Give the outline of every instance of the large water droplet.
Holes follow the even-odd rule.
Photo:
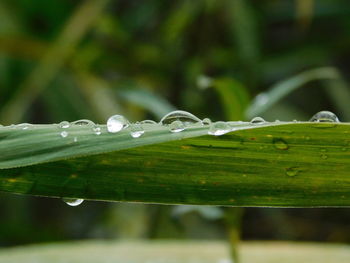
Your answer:
[[[291,168],[287,168],[286,171],[286,175],[290,176],[291,177],[296,176],[299,172],[299,168],[297,167],[289,167]]]
[[[333,113],[329,111],[321,111],[317,113],[310,119],[310,122],[339,122],[339,120],[337,116]]]
[[[261,117],[254,117],[250,122],[253,124],[261,124],[267,122]]]
[[[59,134],[62,135],[60,136],[64,138],[68,136],[68,132],[67,131],[63,131]]]
[[[168,125],[170,131],[173,132],[180,132],[184,130],[185,128],[185,124],[182,122],[178,120],[177,120],[175,121],[174,121]]]
[[[160,124],[165,125],[169,125],[175,121],[179,121],[186,125],[197,123],[201,122],[201,120],[192,114],[188,112],[179,110],[175,111],[174,111],[167,114],[160,120]]]
[[[61,199],[68,205],[73,206],[77,206],[81,204],[84,200],[85,199],[80,199],[66,198]]]
[[[70,127],[70,123],[67,121],[63,121],[59,123],[59,127],[62,128],[69,128]]]
[[[93,126],[96,124],[90,120],[86,119],[80,119],[82,120],[77,120],[71,123],[74,125],[85,126]]]
[[[133,124],[132,123],[130,128],[131,130],[130,134],[133,138],[137,138],[141,136],[145,132],[144,129],[143,129],[141,124],[137,122],[138,123]]]
[[[230,127],[227,123],[222,121],[217,121],[219,122],[212,123],[210,126],[208,133],[209,135],[213,135],[218,136],[222,135],[231,131]]]
[[[276,139],[273,140],[274,146],[275,148],[281,150],[287,150],[289,147],[286,141],[280,138]]]
[[[129,126],[129,122],[124,116],[120,115],[112,115],[107,121],[107,128],[108,132],[112,133],[116,133]]]

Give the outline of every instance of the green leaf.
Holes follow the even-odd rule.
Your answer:
[[[249,96],[245,87],[239,82],[233,79],[229,78],[218,78],[213,81],[212,85],[220,96],[226,117],[231,120],[239,120],[244,117],[244,113],[249,101]]]
[[[350,128],[349,123],[271,123],[255,124],[236,122],[229,122],[236,131],[220,136],[207,136],[208,125],[196,124],[181,132],[171,133],[166,127],[151,123],[145,127],[146,132],[139,138],[131,138],[129,128],[114,134],[106,132],[106,126],[102,126],[102,135],[95,134],[90,126],[71,125],[67,130],[54,125],[44,125],[5,127],[0,128],[0,190],[8,192],[56,197],[76,198],[101,200],[177,204],[190,204],[240,206],[307,207],[324,206],[350,206],[350,142],[349,138]],[[66,130],[69,136],[61,137],[62,130]]]

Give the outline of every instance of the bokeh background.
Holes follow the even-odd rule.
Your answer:
[[[201,118],[208,117],[214,120],[249,120],[255,112],[268,120],[308,120],[316,111],[327,110],[335,112],[342,121],[350,121],[348,73],[350,69],[350,2],[346,0],[157,0],[0,0],[0,123],[4,125],[23,122],[34,123],[57,123],[64,120],[90,119],[97,123],[104,123],[111,114],[122,114],[132,121],[147,119],[159,120],[164,114],[174,109],[186,110]],[[116,239],[227,239],[228,227],[225,209],[212,207],[172,206],[95,202],[85,202],[77,207],[70,207],[60,200],[6,194],[0,194],[0,246],[10,246],[33,243],[95,238]],[[242,240],[285,240],[339,242],[350,242],[350,213],[348,209],[285,209],[247,208],[242,211],[241,236]],[[277,87],[287,93],[267,109],[258,109],[265,92]],[[252,102],[257,111],[246,113]]]

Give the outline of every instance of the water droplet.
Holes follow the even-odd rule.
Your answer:
[[[250,122],[253,124],[261,124],[267,122],[261,117],[254,117]]]
[[[76,137],[74,137],[73,141],[76,142],[78,141],[78,138]]]
[[[139,123],[141,124],[156,124],[158,123],[152,120],[144,120]]]
[[[108,132],[112,133],[116,133],[129,126],[129,122],[124,116],[120,115],[114,115],[110,117],[107,122],[107,128]]]
[[[339,122],[339,120],[337,116],[333,113],[329,111],[321,111],[317,113],[310,119],[310,122]]]
[[[289,147],[286,141],[281,138],[277,138],[279,139],[274,139],[273,142],[276,149],[283,150],[287,150]]]
[[[90,120],[86,119],[80,119],[82,120],[77,120],[71,123],[72,125],[85,126],[93,126],[96,124]]]
[[[213,122],[208,118],[204,118],[202,121],[202,124],[205,125],[209,125]]]
[[[286,174],[291,177],[296,176],[299,172],[299,171],[298,167],[291,167],[286,169]]]
[[[209,135],[213,135],[218,136],[222,135],[231,131],[230,127],[229,126],[226,122],[220,121],[213,123],[210,126],[208,133]]]
[[[137,138],[141,136],[145,132],[140,123],[134,123],[136,124],[132,124],[130,128],[131,130],[130,134],[133,138]]]
[[[188,112],[179,110],[175,111],[174,111],[167,114],[160,120],[160,124],[165,125],[169,125],[174,122],[177,121],[178,121],[182,122],[185,126],[190,124],[199,123],[201,122],[201,120],[192,114]]]
[[[70,127],[70,123],[67,121],[63,121],[59,123],[59,127],[62,128],[69,128]]]
[[[66,198],[61,199],[68,205],[71,206],[77,206],[81,204],[84,200],[85,199],[80,199]]]
[[[178,120],[177,120],[175,121],[174,121],[168,125],[170,131],[173,132],[180,132],[184,130],[185,128],[185,127],[184,123]]]
[[[28,128],[32,125],[28,123],[20,123],[22,124],[18,124],[17,127],[23,130],[30,129]]]
[[[321,154],[321,156],[320,157],[325,160],[329,158],[328,157],[326,154]]]
[[[60,136],[64,138],[68,136],[68,132],[67,131],[63,131],[59,134],[62,135]]]
[[[98,125],[94,125],[93,130],[93,131],[96,135],[100,135],[101,133],[101,129]]]

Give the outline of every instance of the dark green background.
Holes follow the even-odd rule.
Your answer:
[[[89,5],[89,1],[55,0],[1,0],[0,5],[0,109],[1,123],[6,125],[15,122],[50,123],[64,120],[89,119],[102,124],[112,114],[121,113],[131,120],[151,119],[158,120],[166,109],[176,108],[189,111],[201,118],[208,117],[214,120],[244,119],[245,100],[229,102],[223,98],[238,91],[250,100],[276,83],[294,76],[303,71],[326,66],[338,69],[347,82],[350,62],[350,2],[345,0],[248,0],[200,0],[196,1],[128,0],[94,0],[106,5],[73,44],[68,37],[78,35],[79,26],[88,19],[89,14],[72,24],[70,19],[81,6]],[[37,242],[91,238],[226,238],[226,231],[221,209],[188,209],[170,206],[120,204],[116,203],[87,202],[76,208],[69,207],[60,200],[1,194],[0,205],[0,245],[5,246]],[[248,208],[243,214],[242,239],[313,240],[336,242],[350,242],[349,211],[345,209],[260,209]],[[342,102],[335,99],[336,95],[325,89],[327,82],[315,81],[303,86],[279,102],[262,116],[269,120],[307,120],[316,112],[324,109],[334,111],[342,121],[349,121],[337,109]],[[207,76],[217,85],[203,90],[198,86]],[[18,121],[7,115],[9,105],[16,105]],[[62,52],[51,52],[58,43],[68,43]],[[45,69],[38,70],[46,55]],[[62,33],[66,27],[72,31],[71,35]],[[159,103],[160,108],[156,108],[154,102]],[[50,78],[46,78],[48,72],[52,73]]]

